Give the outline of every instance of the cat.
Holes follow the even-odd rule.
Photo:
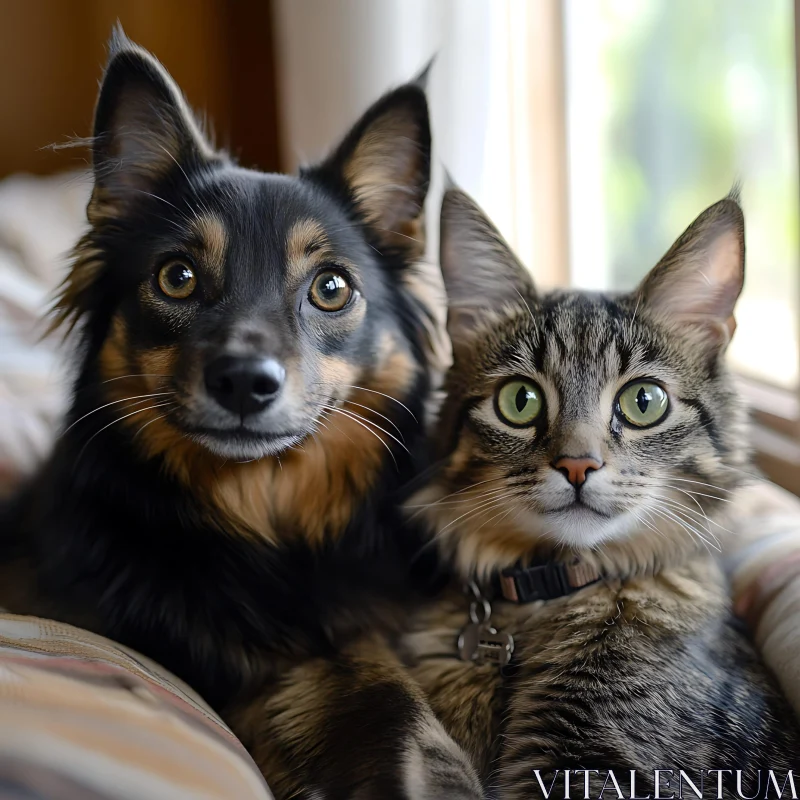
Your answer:
[[[744,280],[744,222],[736,191],[700,214],[634,292],[616,295],[564,290],[541,294],[499,233],[469,196],[453,186],[444,195],[441,220],[441,262],[449,303],[448,330],[455,354],[435,435],[439,453],[438,469],[408,505],[429,524],[438,550],[456,575],[451,588],[416,614],[401,645],[413,676],[422,685],[445,728],[472,757],[490,791],[510,800],[540,796],[565,769],[594,769],[586,789],[596,796],[609,769],[625,778],[640,769],[635,789],[641,797],[654,790],[653,769],[684,769],[696,781],[699,770],[745,770],[740,786],[751,795],[759,768],[785,772],[800,763],[800,731],[791,710],[732,615],[728,591],[714,557],[723,507],[744,479],[749,464],[744,413],[723,359],[735,325],[733,311]],[[734,785],[733,773],[720,777],[727,790]],[[575,796],[583,796],[583,780],[579,775]]]

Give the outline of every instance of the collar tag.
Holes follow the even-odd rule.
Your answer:
[[[601,578],[600,573],[594,568],[577,560],[570,564],[551,561],[526,567],[517,567],[507,568],[502,571],[499,578],[499,589],[505,600],[520,604],[562,597],[573,593],[579,589],[596,582]]]
[[[498,631],[490,622],[492,611],[490,602],[485,598],[476,582],[471,580],[464,589],[473,596],[469,612],[469,622],[459,635],[457,645],[459,656],[462,660],[475,662],[479,664],[492,664],[501,668],[507,667],[511,660],[514,650],[514,640],[511,634]]]

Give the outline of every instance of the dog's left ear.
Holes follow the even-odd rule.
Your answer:
[[[424,251],[422,223],[424,203],[430,179],[431,139],[429,116],[423,77],[415,82],[404,85],[387,94],[370,107],[330,156],[319,165],[303,170],[302,175],[320,184],[353,206],[358,215],[372,230],[381,243],[405,249]]]
[[[202,133],[178,86],[156,58],[126,37],[121,27],[116,26],[109,44],[109,55],[95,111],[92,150],[95,187],[88,217],[118,213],[143,193],[150,192],[173,171],[188,172],[213,160],[216,154]]]

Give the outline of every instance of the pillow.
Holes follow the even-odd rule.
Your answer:
[[[253,760],[225,724],[189,687],[150,660],[108,640],[72,626],[42,619],[0,613],[0,796],[12,798],[45,798],[49,800],[182,800],[269,800],[272,796]]]

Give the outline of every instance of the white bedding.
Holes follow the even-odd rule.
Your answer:
[[[79,236],[84,224],[89,185],[85,173],[71,173],[48,178],[13,176],[0,182],[0,493],[4,493],[33,468],[48,451],[65,401],[64,359],[56,336],[40,341],[45,328],[41,318],[66,270],[69,251]]]

